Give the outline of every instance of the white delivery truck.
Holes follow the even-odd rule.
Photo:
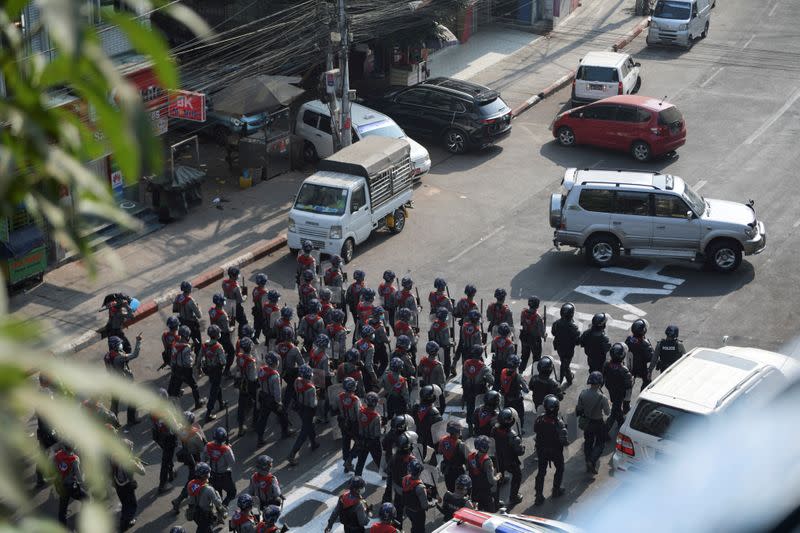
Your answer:
[[[310,240],[316,249],[325,254],[339,254],[346,263],[352,259],[355,246],[365,241],[374,230],[385,228],[395,234],[403,230],[413,193],[409,144],[406,140],[375,136],[369,136],[319,162],[318,171],[306,178],[301,186],[289,215],[288,228],[288,246],[295,256],[304,240]]]

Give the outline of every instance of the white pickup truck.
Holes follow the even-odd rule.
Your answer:
[[[408,208],[413,196],[409,144],[405,140],[374,136],[369,136],[319,162],[318,170],[303,181],[288,219],[288,245],[292,253],[296,254],[304,240],[309,240],[322,254],[339,254],[346,263],[352,259],[355,246],[365,241],[374,230],[386,228],[393,233],[400,233],[405,226]]]

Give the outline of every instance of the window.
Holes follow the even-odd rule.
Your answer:
[[[314,128],[317,128],[320,115],[314,112],[309,110],[305,110],[303,116],[303,121],[305,124]]]
[[[616,68],[592,66],[584,65],[579,68],[578,79],[591,82],[615,83],[619,81],[619,77]]]
[[[653,18],[659,18],[677,20],[689,20],[690,11],[688,3],[680,0],[659,0],[655,7],[653,14]]]
[[[682,113],[675,107],[669,107],[659,112],[659,124],[664,125],[670,126],[675,125],[683,121]]]
[[[363,186],[357,189],[352,193],[351,202],[351,213],[355,212],[362,208],[366,203],[366,194]]]
[[[339,188],[326,186],[310,183],[304,183],[301,188],[297,196],[295,203],[294,208],[299,210],[327,215],[333,215],[338,216],[344,214],[347,195],[347,190]]]
[[[627,77],[630,71],[630,68],[626,61],[626,63],[621,64],[621,70],[623,79]]]
[[[323,132],[327,134],[331,134],[331,120],[329,116],[319,115],[320,121],[319,119],[319,124],[318,129]]]
[[[645,123],[649,122],[652,118],[651,114],[650,112],[646,110],[641,108],[637,108],[637,122],[640,123]]]
[[[614,106],[602,105],[587,107],[583,114],[584,118],[599,120],[614,120],[616,115],[616,109]]]
[[[436,91],[430,91],[425,105],[437,109],[437,110],[450,111],[455,103],[455,98],[449,95]]]
[[[509,108],[503,100],[499,97],[489,101],[478,101],[478,107],[479,111],[482,116],[490,116],[500,114],[509,111]]]
[[[629,106],[618,106],[617,108],[616,119],[617,121],[634,123],[638,121],[638,117],[637,108]]]
[[[619,214],[645,216],[649,216],[650,212],[649,205],[649,193],[641,192],[618,191],[616,195],[616,199],[615,212]]]
[[[602,190],[583,189],[580,194],[579,203],[580,207],[588,211],[609,213],[613,211],[613,191],[609,190]]]
[[[398,103],[414,105],[426,105],[428,95],[428,91],[419,89],[411,89],[403,92],[398,96],[396,100]]]
[[[655,215],[659,217],[680,218],[685,220],[689,208],[683,200],[678,196],[663,194],[655,194]]]
[[[703,416],[647,400],[641,400],[638,405],[631,420],[631,428],[659,438],[675,439],[677,434],[693,423],[703,420]]]

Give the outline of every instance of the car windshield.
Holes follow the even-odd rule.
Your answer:
[[[657,4],[653,13],[653,16],[658,18],[678,20],[688,20],[690,16],[690,6],[688,3],[684,2],[665,0],[660,0]]]
[[[616,69],[608,67],[591,66],[585,65],[580,67],[578,75],[579,80],[593,82],[602,82],[606,83],[619,81]]]
[[[706,206],[704,199],[687,184],[686,184],[684,188],[683,196],[684,200],[688,203],[690,207],[698,216],[702,216],[704,214]]]
[[[405,132],[395,123],[392,121],[387,120],[358,126],[358,132],[362,138],[373,135],[400,139],[406,137]]]
[[[295,203],[294,208],[298,210],[323,214],[328,215],[340,215],[344,214],[347,198],[347,190],[342,188],[325,186],[311,183],[304,183],[297,196]]]
[[[478,102],[478,106],[481,116],[490,116],[500,114],[510,110],[506,104],[502,99],[498,97],[493,99],[489,101],[482,101]]]
[[[666,438],[674,440],[677,434],[685,431],[687,427],[703,419],[701,415],[643,399],[637,407],[631,420],[631,428],[638,431],[660,438]]]

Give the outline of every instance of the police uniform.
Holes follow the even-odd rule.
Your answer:
[[[361,293],[365,286],[363,281],[354,281],[347,289],[345,293],[345,302],[347,309],[349,309],[350,313],[353,317],[354,325],[358,326],[358,318],[357,307],[361,299]]]
[[[398,319],[394,325],[394,334],[396,339],[403,335],[407,336],[411,340],[410,349],[410,359],[415,366],[416,364],[417,342],[418,341],[417,334],[417,330],[409,323]]]
[[[683,344],[680,340],[666,338],[658,341],[654,351],[654,363],[651,367],[651,373],[653,368],[663,372],[685,354],[686,350]]]
[[[510,337],[497,335],[493,340],[491,345],[491,349],[493,356],[491,363],[492,372],[494,376],[494,388],[499,390],[500,384],[500,377],[502,370],[506,368],[509,357],[516,352],[516,345]]]
[[[291,341],[282,341],[276,345],[275,350],[281,359],[282,376],[287,385],[284,391],[283,402],[285,406],[290,406],[296,397],[294,383],[298,375],[298,369],[305,361],[298,347]]]
[[[326,327],[326,335],[330,338],[330,343],[329,347],[332,361],[337,365],[344,356],[347,350],[347,340],[348,332],[346,328],[341,324],[333,322]]]
[[[187,466],[188,472],[187,480],[189,481],[195,478],[195,469],[197,464],[201,459],[201,455],[207,443],[205,435],[202,428],[199,424],[192,424],[181,429],[178,434],[178,438],[182,445],[176,456],[181,462]],[[172,501],[173,507],[177,509],[188,494],[186,484],[184,484],[178,497]]]
[[[369,522],[366,506],[363,499],[360,495],[349,490],[341,494],[333,511],[328,521],[328,529],[332,528],[334,523],[338,521],[342,523],[345,533],[364,533],[364,528]]]
[[[229,278],[222,281],[222,292],[226,299],[227,313],[229,317],[233,317],[238,326],[238,335],[241,336],[242,332],[242,327],[249,322],[244,311],[243,303],[246,298],[242,291],[241,287],[236,279]]]
[[[179,339],[178,328],[173,329],[169,329],[163,332],[161,338],[163,348],[162,353],[162,365],[159,369],[169,366],[174,345]]]
[[[382,394],[386,396],[386,416],[391,419],[395,415],[404,415],[408,410],[408,405],[410,400],[409,387],[406,379],[403,375],[399,375],[389,369],[385,373],[382,379]]]
[[[288,420],[288,416],[286,412],[285,406],[282,402],[282,388],[280,372],[276,369],[272,368],[268,365],[263,365],[258,370],[258,413],[255,426],[258,442],[264,444],[264,434],[270,413],[274,413],[278,419],[281,427],[282,434],[282,438],[289,437]]]
[[[207,463],[211,469],[210,482],[214,489],[220,492],[225,492],[225,497],[222,501],[223,505],[226,506],[236,497],[236,490],[232,475],[232,469],[236,461],[232,448],[227,444],[222,444],[212,441],[207,443],[201,454],[201,460]]]
[[[124,353],[124,347],[122,352],[115,350],[109,350],[104,357],[104,362],[107,369],[112,372],[128,379],[133,380],[133,375],[129,367],[130,362],[138,357],[140,353],[141,339],[137,338],[133,352],[129,354]],[[136,408],[134,405],[127,405],[127,422],[129,426],[137,423]],[[112,396],[110,407],[112,412],[117,416],[119,411],[119,399]]]
[[[352,363],[346,361],[339,364],[336,371],[337,383],[343,383],[347,377],[352,377],[357,383],[356,392],[355,390],[357,396],[362,397],[365,395],[365,391],[363,375],[360,369],[360,363]]]
[[[458,477],[465,473],[465,469],[468,453],[466,445],[458,436],[447,434],[440,438],[437,447],[437,451],[442,457],[440,468],[444,476],[445,484],[449,491],[455,491],[455,483]]]
[[[123,351],[130,353],[131,349],[131,345],[124,333],[125,322],[133,317],[133,313],[125,301],[114,301],[108,302],[108,320],[105,329],[105,333],[106,337],[117,336],[123,341]]]
[[[265,474],[255,472],[250,476],[249,484],[244,492],[258,500],[258,505],[262,510],[271,505],[281,506],[282,502],[282,492],[279,481],[275,475],[270,472]]]
[[[575,347],[580,343],[580,332],[575,322],[571,319],[560,318],[554,322],[551,328],[551,333],[553,337],[553,346],[557,353],[560,361],[560,372],[558,380],[561,383],[566,378],[568,384],[572,383],[573,376],[570,367],[574,354]]]
[[[263,300],[261,314],[263,318],[263,330],[265,337],[265,343],[268,347],[270,349],[274,348],[275,340],[277,335],[273,325],[277,322],[280,316],[280,308],[276,302],[269,301],[266,297]],[[257,329],[255,335],[259,335]]]
[[[209,378],[209,391],[207,407],[206,418],[210,417],[215,406],[218,401],[220,410],[224,409],[225,405],[222,394],[222,376],[226,362],[226,354],[220,342],[215,339],[211,339],[202,345],[200,352],[201,367],[203,371]]]
[[[122,532],[126,531],[135,524],[135,516],[138,509],[138,503],[135,491],[138,485],[134,478],[134,471],[128,468],[124,468],[116,463],[112,462],[111,467],[111,471],[112,483],[114,487],[121,504],[121,508],[119,520],[119,531]],[[135,467],[137,473],[144,476],[145,472],[143,465],[136,462]]]
[[[172,373],[168,388],[168,392],[170,396],[177,397],[180,395],[182,385],[185,383],[190,386],[195,403],[195,408],[200,408],[202,404],[199,392],[199,388],[194,376],[194,372],[195,360],[193,351],[185,341],[181,340],[173,346],[172,365],[171,369]]]
[[[495,499],[497,482],[493,463],[487,452],[472,451],[467,458],[467,471],[472,481],[473,489],[473,498],[479,510],[491,513],[496,511],[496,501]]]
[[[631,373],[634,377],[642,380],[641,391],[651,382],[651,373],[656,361],[654,351],[648,337],[629,335],[625,342],[628,348],[628,363]]]
[[[420,378],[420,387],[427,385],[435,385],[439,386],[442,392],[439,396],[439,411],[444,414],[446,405],[445,396],[446,372],[441,362],[437,359],[426,356],[421,359],[417,368],[417,374]]]
[[[257,397],[259,387],[258,376],[258,369],[256,359],[252,354],[242,353],[242,364],[239,368],[241,375],[241,380],[239,386],[239,396],[237,408],[237,421],[239,426],[240,434],[242,432],[246,419],[252,409],[252,425],[254,428],[257,415],[257,411],[254,407]]]
[[[451,369],[451,348],[452,340],[450,334],[450,328],[448,322],[437,319],[432,322],[428,334],[428,341],[435,341],[443,352],[444,375],[450,375]]]
[[[231,517],[229,525],[229,530],[235,533],[256,533],[257,517],[252,515],[252,510],[242,511],[241,509],[237,509]]]
[[[611,413],[609,417],[606,421],[606,431],[609,431],[613,426],[615,422],[621,427],[625,420],[624,416],[629,408],[633,385],[633,377],[630,371],[621,363],[610,361],[603,367],[603,374],[606,391],[608,391],[611,403]]]
[[[356,427],[357,429],[356,452],[358,457],[355,471],[355,476],[361,476],[366,462],[367,456],[370,454],[375,465],[379,468],[381,461],[381,445],[380,441],[381,433],[381,416],[377,411],[366,406],[362,405],[359,410]]]
[[[193,520],[197,525],[197,533],[211,533],[216,521],[218,515],[226,516],[225,504],[222,501],[220,495],[210,483],[205,479],[193,479],[187,485],[188,500],[191,511],[193,515]]]
[[[575,412],[580,417],[584,417],[587,421],[584,430],[584,454],[588,469],[596,472],[596,464],[602,455],[607,435],[603,414],[610,415],[610,408],[609,401],[600,388],[590,386],[582,391],[578,398]]]
[[[494,333],[495,328],[504,322],[508,324],[512,331],[514,327],[513,315],[508,305],[504,302],[495,301],[488,305],[486,315],[488,322],[488,331]]]
[[[568,444],[566,426],[561,418],[557,416],[551,416],[545,413],[539,416],[534,424],[536,450],[538,462],[538,469],[535,481],[535,487],[537,498],[542,497],[544,482],[548,466],[551,462],[555,466],[555,472],[553,482],[553,490],[556,495],[561,489],[561,483],[564,471],[564,459],[563,450]]]
[[[520,457],[524,454],[525,450],[521,438],[513,428],[504,426],[503,424],[496,423],[492,431],[492,437],[495,442],[498,470],[500,473],[507,472],[511,472],[510,493],[510,498],[519,497],[519,491],[521,483],[521,464]]]
[[[534,365],[541,357],[542,353],[542,342],[545,336],[545,330],[543,318],[541,317],[536,309],[526,308],[521,311],[520,320],[521,363],[519,369],[521,374],[525,372],[530,357],[532,356],[532,361]]]
[[[230,368],[234,361],[236,352],[232,343],[229,316],[223,308],[215,306],[209,309],[209,314],[210,324],[218,326],[220,330],[220,342],[226,354],[225,374],[229,372]]]
[[[301,284],[298,285],[298,303],[296,309],[298,318],[301,319],[309,312],[309,305],[312,300],[318,300],[318,294],[316,289],[312,283],[304,280]]]
[[[365,387],[367,391],[377,390],[378,386],[378,379],[376,373],[374,362],[375,350],[374,344],[367,338],[362,338],[353,346],[359,351],[360,360],[363,364],[366,380]]]
[[[605,332],[604,328],[591,327],[591,328],[583,332],[580,337],[580,344],[584,349],[587,359],[590,373],[594,371],[601,371],[605,362],[611,346],[609,339]]]
[[[423,482],[409,474],[402,479],[403,505],[406,517],[407,515],[411,522],[411,533],[425,533],[425,526],[426,512],[430,505],[428,498],[427,490]]]
[[[442,498],[441,511],[446,521],[448,521],[452,519],[456,511],[465,507],[472,509],[474,509],[474,505],[467,495],[459,495],[449,489]]]
[[[473,422],[473,436],[481,436],[479,435],[491,436],[491,432],[499,414],[499,409],[484,405],[475,409],[472,416]]]
[[[475,412],[475,400],[478,395],[485,394],[494,381],[490,370],[485,364],[482,359],[471,359],[466,359],[463,366],[462,381],[463,399],[466,410],[468,426],[472,435],[474,423],[471,415]]]
[[[500,390],[503,397],[504,407],[510,407],[516,410],[519,417],[520,425],[524,429],[524,403],[523,394],[529,392],[520,372],[512,368],[505,368],[501,371],[500,380]]]
[[[289,454],[292,459],[295,456],[307,438],[310,442],[312,450],[319,446],[316,439],[316,432],[313,421],[317,405],[317,397],[316,388],[311,381],[298,377],[293,384],[297,403],[302,423],[300,432]]]
[[[338,395],[336,409],[338,413],[337,419],[342,435],[342,441],[341,445],[343,461],[344,461],[345,471],[352,469],[352,460],[351,447],[358,434],[358,426],[361,407],[361,403],[359,398],[356,394],[345,391],[341,391]]]
[[[442,420],[441,414],[433,403],[421,402],[413,406],[411,414],[414,419],[419,437],[419,442],[422,446],[422,461],[426,460],[428,447],[433,447],[435,453],[435,447],[437,443],[433,440],[432,430],[432,426]]]
[[[389,323],[393,325],[395,321],[396,310],[397,304],[396,300],[397,290],[394,283],[387,283],[384,281],[379,285],[377,293],[381,300],[381,306],[386,310]]]
[[[266,302],[266,295],[268,291],[262,285],[256,285],[252,291],[252,306],[251,310],[253,317],[253,324],[254,330],[253,337],[253,341],[257,342],[262,332],[267,333],[269,322],[265,322],[263,313],[264,309],[264,302]]]
[[[200,329],[200,322],[202,315],[197,304],[189,293],[178,294],[173,302],[172,310],[177,313],[181,325],[189,327],[191,334],[191,339],[196,350],[200,347],[202,340],[202,335]]]
[[[316,260],[312,254],[300,251],[296,258],[296,284],[300,285],[301,276],[306,270],[310,270],[316,273],[317,269],[316,264]]]
[[[82,500],[86,498],[87,494],[83,488],[83,477],[80,465],[80,460],[77,454],[72,451],[67,451],[61,448],[55,454],[53,458],[58,476],[55,479],[55,489],[59,496],[59,502],[58,519],[60,523],[66,526],[67,511],[71,500]]]
[[[407,474],[408,468],[408,464],[417,458],[410,452],[401,452],[399,451],[392,456],[391,461],[387,463],[387,470],[392,486],[392,490],[394,497],[393,503],[397,512],[397,516],[401,523],[405,515],[404,510],[404,501],[402,484],[404,478]]]
[[[167,424],[159,417],[151,414],[151,422],[152,426],[151,431],[152,440],[161,448],[162,452],[159,479],[159,488],[166,487],[169,481],[172,481],[174,476],[174,456],[177,445],[177,437]]]
[[[544,398],[548,395],[554,395],[560,400],[562,400],[564,395],[559,383],[550,376],[544,376],[537,374],[532,376],[529,382],[529,388],[532,395],[532,400],[536,410],[543,404]]]

